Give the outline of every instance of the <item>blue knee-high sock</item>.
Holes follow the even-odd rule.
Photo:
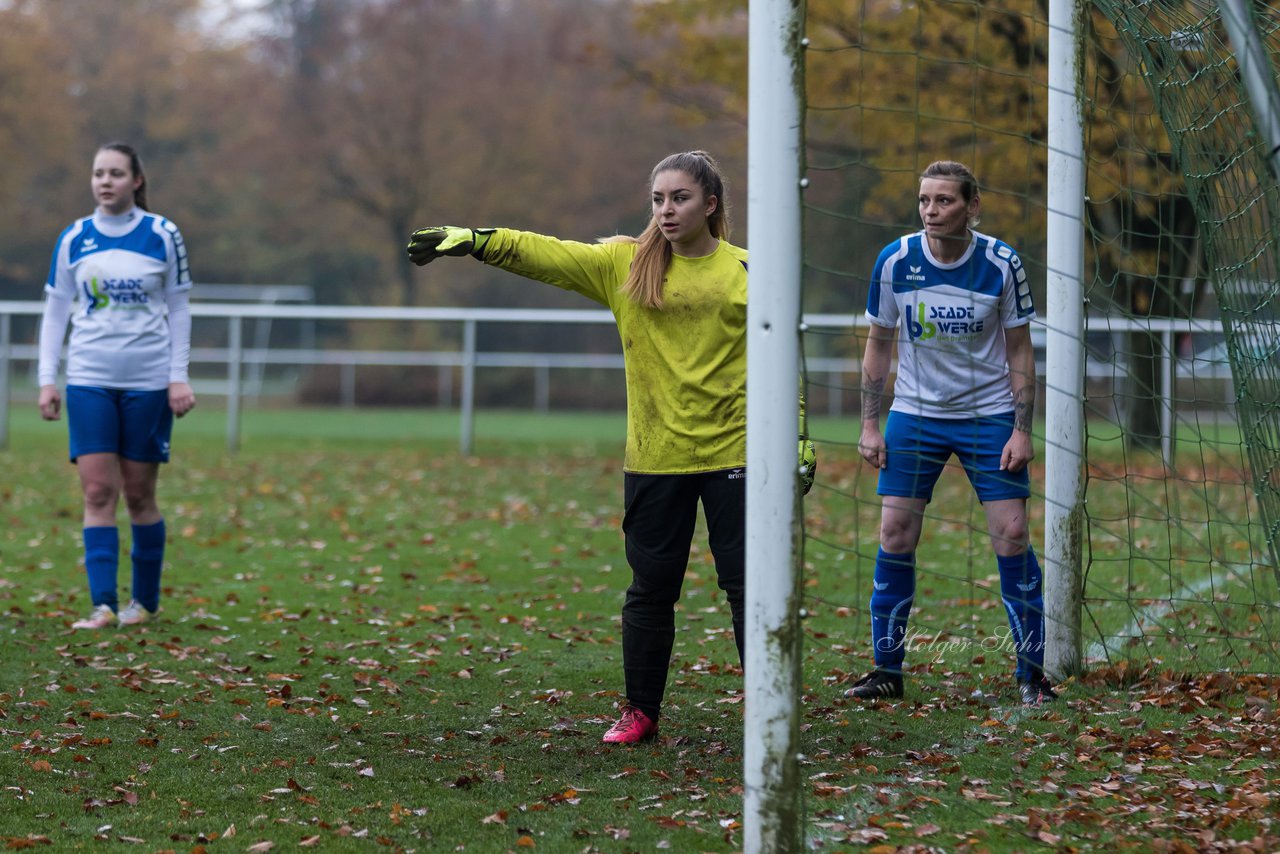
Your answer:
[[[149,611],[155,612],[159,607],[160,584],[166,538],[165,521],[162,519],[152,525],[132,525],[133,544],[131,554],[133,570],[132,581],[132,597]]]
[[[877,668],[900,672],[904,661],[906,628],[914,596],[915,582],[914,552],[893,554],[880,549],[876,558],[870,607],[875,664]]]
[[[1015,677],[1022,680],[1041,677],[1043,673],[1045,625],[1042,586],[1042,573],[1034,551],[1029,547],[1025,554],[1012,556],[997,556],[1001,585],[1001,597],[1006,610],[1017,657]]]
[[[112,526],[83,527],[84,557],[92,603],[95,607],[104,604],[109,605],[113,611],[118,610],[117,577],[119,557],[119,534],[117,528]]]

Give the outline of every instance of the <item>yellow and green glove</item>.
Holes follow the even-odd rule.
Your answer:
[[[816,449],[812,440],[802,437],[799,441],[799,473],[803,489],[803,494],[808,495],[814,483],[817,465]]]
[[[412,234],[407,249],[411,261],[420,267],[442,256],[451,256],[458,257],[470,254],[477,258],[482,258],[483,249],[494,229],[490,228],[478,229],[444,226],[422,228]]]

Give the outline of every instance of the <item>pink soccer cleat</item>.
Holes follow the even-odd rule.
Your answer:
[[[606,733],[602,739],[604,743],[617,744],[635,744],[651,738],[656,735],[658,727],[657,722],[635,707],[629,706],[623,708],[621,717]]]

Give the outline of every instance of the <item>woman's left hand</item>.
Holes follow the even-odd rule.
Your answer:
[[[188,382],[174,382],[169,385],[169,405],[175,416],[181,418],[195,407],[196,399],[192,388]]]
[[[1034,448],[1030,434],[1021,430],[1014,429],[1010,438],[1004,447],[1001,458],[1000,469],[1011,472],[1020,472],[1034,457]]]

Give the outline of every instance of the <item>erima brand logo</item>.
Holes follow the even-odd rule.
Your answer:
[[[910,272],[905,277],[907,281],[923,282],[926,281],[926,277],[922,273],[922,267],[918,266],[908,265]]]
[[[92,237],[87,237],[80,247],[80,253],[85,253],[96,250],[98,247],[96,240]]]
[[[1028,583],[1016,583],[1016,587],[1023,592],[1030,592],[1036,590],[1040,585],[1039,578]]]
[[[873,581],[873,585],[874,589],[878,591],[882,591],[887,590],[889,586],[889,582],[877,582]]]
[[[745,477],[745,469],[740,468],[736,468],[729,471],[727,475],[727,479],[741,479]]]

